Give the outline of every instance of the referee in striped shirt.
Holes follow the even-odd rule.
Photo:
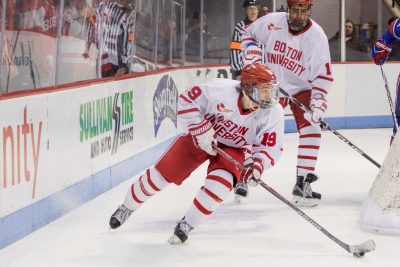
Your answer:
[[[241,42],[242,34],[246,26],[254,21],[259,17],[260,5],[258,0],[245,0],[243,4],[244,10],[245,8],[246,17],[244,20],[237,23],[234,30],[232,40],[230,47],[230,64],[233,75],[233,79],[241,80],[240,78],[242,67],[242,59]]]
[[[111,1],[101,1],[96,9],[94,16],[90,17],[90,28],[88,34],[88,38],[86,50],[83,57],[88,57],[89,53],[90,43],[94,40],[99,51],[101,75],[101,77],[119,76],[128,73],[128,59],[133,45],[134,25],[134,15],[132,8],[131,0],[115,0]]]

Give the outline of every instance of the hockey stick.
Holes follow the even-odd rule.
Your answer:
[[[381,66],[380,64],[380,68],[382,76],[385,86],[387,97],[389,104],[392,117],[394,124],[394,126],[396,130],[396,133],[398,130],[398,124],[396,118],[396,116],[394,110],[393,103],[389,88],[386,76],[383,70],[382,64]]]
[[[298,214],[312,225],[319,230],[333,241],[355,257],[362,257],[365,253],[373,251],[375,248],[375,242],[371,239],[367,241],[357,245],[350,245],[342,241],[333,235],[311,218],[285,198],[276,191],[271,187],[260,179],[258,182],[261,186],[273,195],[290,207]],[[238,169],[243,170],[245,167],[240,163],[233,158],[227,153],[216,145],[213,143],[213,147],[217,152],[217,153],[235,165]]]
[[[350,146],[364,157],[367,159],[377,167],[379,168],[382,166],[374,160],[349,140],[337,131],[334,129],[327,123],[321,119],[320,121],[320,125],[324,128],[330,131],[334,134],[340,139]],[[300,102],[296,99],[290,95],[284,90],[280,87],[279,90],[283,95],[287,97],[294,103],[304,111],[307,112],[311,111],[306,107]]]

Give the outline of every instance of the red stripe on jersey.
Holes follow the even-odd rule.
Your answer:
[[[222,199],[221,199],[215,194],[203,186],[201,189],[209,196],[217,202],[219,203],[222,202]]]
[[[319,146],[305,145],[299,145],[298,148],[309,149],[319,149],[320,147]]]
[[[316,80],[317,79],[321,79],[333,82],[333,78],[328,77],[324,76],[317,76]]]
[[[155,185],[151,179],[150,172],[150,171],[148,168],[146,172],[147,174],[147,180],[149,184],[152,188],[154,190],[157,192],[161,190]]]
[[[136,195],[134,191],[134,184],[132,184],[131,189],[131,194],[135,202],[140,203],[138,204],[142,204],[144,201],[139,200]]]
[[[301,159],[316,160],[317,160],[317,157],[309,156],[305,156],[299,155],[298,158]]]
[[[205,178],[207,179],[216,181],[222,184],[230,190],[232,190],[232,184],[230,183],[226,180],[221,177],[213,175],[209,175]]]
[[[321,92],[325,94],[327,94],[327,91],[321,88],[316,87],[312,87],[313,90],[316,90]]]
[[[263,154],[270,160],[271,166],[274,166],[275,163],[273,158],[265,151],[261,151],[262,155]]]
[[[193,103],[193,102],[186,98],[186,97],[182,95],[178,96],[183,99],[185,102],[189,103]]]
[[[146,196],[152,196],[152,194],[148,192],[145,188],[142,180],[143,176],[141,176],[139,180],[140,184],[140,187],[143,192]]]
[[[305,135],[300,135],[300,138],[321,138],[321,134],[303,134]]]
[[[310,170],[313,171],[316,169],[313,167],[300,166],[296,166],[297,168]]]
[[[200,212],[206,215],[209,215],[213,212],[211,211],[210,211],[205,208],[200,204],[196,198],[195,198],[193,202],[194,204]]]
[[[242,43],[248,41],[256,42],[256,40],[252,38],[245,38],[241,40]]]
[[[194,112],[198,112],[200,111],[196,108],[190,108],[192,109],[182,110],[178,111],[178,115],[189,113]]]

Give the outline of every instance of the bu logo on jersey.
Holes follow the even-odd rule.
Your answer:
[[[283,28],[277,27],[272,23],[271,23],[267,25],[268,30],[272,30],[270,31],[275,30],[280,30]]]
[[[225,105],[223,103],[219,103],[218,105],[217,103],[217,109],[218,111],[227,113],[229,112],[233,112],[233,110],[225,108]]]

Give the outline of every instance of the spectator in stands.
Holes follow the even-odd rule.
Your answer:
[[[94,41],[99,51],[99,58],[101,69],[101,77],[119,76],[128,73],[128,67],[127,62],[132,49],[134,30],[134,14],[132,1],[124,0],[119,0],[115,1],[103,1],[99,3],[94,15],[90,17],[90,26],[91,28],[87,38],[87,44],[86,49],[83,55],[86,59],[89,55],[90,44]]]
[[[287,12],[287,11],[282,4],[281,7],[276,11],[279,12]]]
[[[354,29],[354,23],[348,18],[345,23],[346,47],[346,61],[369,61],[368,48],[365,44],[364,45],[357,36],[356,32]],[[329,39],[329,43],[331,55],[331,59],[334,63],[334,61],[340,61],[340,32],[338,31],[333,37]]]
[[[394,42],[392,45],[392,51],[393,52],[389,53],[387,61],[400,61],[400,42]],[[397,17],[393,17],[388,20],[388,25],[389,27],[391,23],[397,19]]]
[[[32,31],[38,33],[42,33],[55,38],[56,36],[56,18],[57,20],[56,6],[53,0],[25,0],[23,1],[19,1],[17,7],[18,16],[19,30],[27,30]]]
[[[346,35],[346,45],[355,50],[367,53],[368,51],[368,49],[366,45],[362,43],[362,41],[358,38],[355,30],[354,29],[354,23],[349,19],[347,19],[345,23]]]
[[[263,16],[268,14],[269,13],[269,9],[268,6],[263,6],[261,9],[260,16]]]
[[[203,40],[205,47],[204,52],[206,53],[211,50],[215,49],[216,45],[217,39],[212,33],[208,31],[208,25],[207,18],[206,14],[202,14],[203,24],[203,29],[201,26],[201,18],[198,11],[194,11],[192,18],[188,19],[188,27],[186,41],[186,45],[189,53],[198,55],[200,50],[200,35],[202,31],[203,36]]]
[[[85,38],[85,32],[84,32],[87,28],[85,24],[86,18],[87,13],[91,13],[89,14],[93,16],[94,10],[90,12],[91,6],[87,5],[86,1],[78,0],[70,0],[65,2],[64,9],[63,22],[62,31],[62,35],[76,37],[81,38]]]

